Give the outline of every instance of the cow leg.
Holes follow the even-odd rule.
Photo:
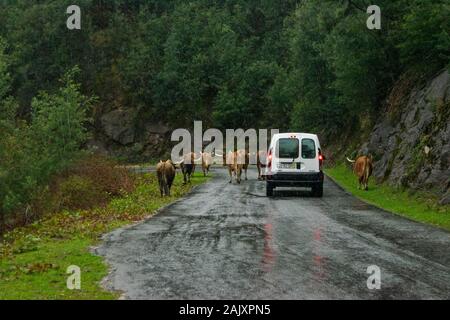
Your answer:
[[[168,184],[167,189],[167,194],[170,198],[171,195],[170,192],[171,188],[171,184]]]
[[[247,175],[247,169],[245,169],[245,180],[247,181],[248,180]]]
[[[168,189],[168,185],[167,182],[164,186],[164,190],[165,196],[170,196],[169,187]]]
[[[360,177],[359,180],[359,184],[358,189],[361,189],[362,190],[364,186],[364,182],[363,177]]]
[[[232,183],[232,175],[233,173],[231,168],[229,167],[228,169],[230,178],[229,183]]]
[[[366,167],[365,172],[365,190],[368,191],[369,175],[369,169],[370,168]]]
[[[161,197],[163,197],[164,196],[163,191],[163,186],[161,181],[159,182],[159,186]]]

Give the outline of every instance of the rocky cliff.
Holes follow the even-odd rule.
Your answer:
[[[119,108],[101,115],[96,121],[95,133],[93,139],[88,143],[88,147],[98,152],[114,156],[131,162],[135,161],[139,162],[144,161],[148,161],[163,156],[167,153],[168,146],[170,139],[170,129],[164,124],[160,122],[147,119],[136,110],[131,108]]]
[[[419,85],[412,84],[412,90],[404,90],[411,87],[411,83],[406,84],[407,80],[402,80],[394,87],[388,100],[386,112],[382,116],[371,132],[369,140],[360,147],[359,153],[372,154],[375,162],[374,175],[377,180],[400,186],[432,191],[440,195],[442,204],[450,204],[450,77],[449,72],[446,70],[441,72],[429,81]]]

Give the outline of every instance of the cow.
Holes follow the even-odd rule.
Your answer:
[[[225,160],[224,163],[228,168],[228,170],[230,178],[229,183],[232,183],[232,179],[233,175],[236,176],[236,162],[235,164],[236,156],[236,152],[231,151],[224,155]]]
[[[353,166],[353,170],[356,175],[357,175],[359,184],[358,185],[358,189],[363,189],[367,191],[368,189],[368,185],[369,179],[372,174],[373,168],[373,164],[372,157],[370,156],[361,156],[356,159],[357,160],[352,160],[348,158],[347,159]]]
[[[195,162],[199,161],[200,160],[195,158],[196,154],[192,152],[185,154],[182,159],[179,163],[181,170],[183,174],[184,184],[190,183],[191,181],[190,182],[191,177],[195,170]]]
[[[248,154],[243,150],[239,150],[234,152],[231,151],[227,154],[226,159],[226,164],[228,168],[230,179],[229,183],[232,183],[232,179],[233,175],[235,176],[236,180],[236,181],[239,185],[241,183],[241,179],[242,171],[245,165],[246,159]]]
[[[256,157],[257,155],[257,162],[256,160],[258,172],[258,180],[264,180],[264,178],[262,174],[262,172],[267,165],[267,152],[265,151],[258,151]]]
[[[211,153],[205,152],[203,153],[201,153],[202,159],[202,169],[205,177],[208,175],[210,168],[213,162],[213,159]]]
[[[250,161],[250,157],[249,153],[244,150],[239,150],[240,154],[243,155],[244,159],[244,163],[242,165],[242,170],[243,170],[245,174],[245,178],[246,182],[248,180],[247,175],[247,173]]]
[[[163,161],[161,160],[158,164],[156,168],[156,169],[161,197],[166,196],[170,196],[170,190],[174,180],[175,176],[175,166],[172,162],[171,160]]]

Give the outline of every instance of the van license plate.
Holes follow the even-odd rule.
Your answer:
[[[293,162],[294,163],[280,163],[279,165],[279,169],[297,169],[297,163]]]

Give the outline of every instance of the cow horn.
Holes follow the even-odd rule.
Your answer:
[[[351,163],[355,163],[357,161],[353,160],[352,160],[347,157],[346,156],[347,161]]]
[[[184,162],[184,159],[182,159],[178,162],[172,162],[176,165],[179,165]]]

